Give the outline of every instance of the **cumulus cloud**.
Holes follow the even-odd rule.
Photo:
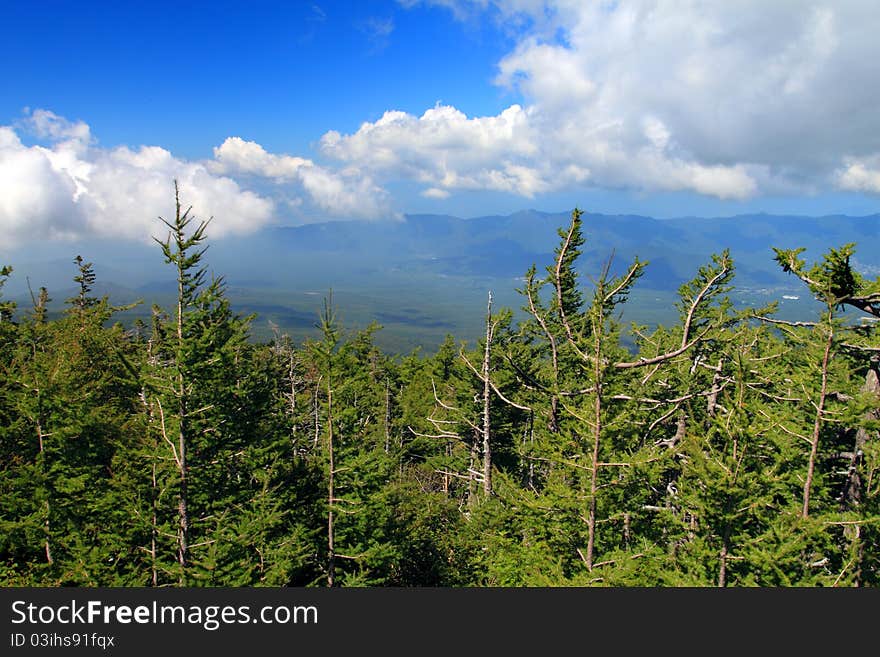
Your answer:
[[[48,145],[25,145],[15,128],[8,126],[0,127],[0,229],[10,242],[32,239],[60,239],[90,236],[114,237],[143,240],[162,232],[157,216],[173,217],[172,179],[178,179],[184,202],[192,205],[195,215],[205,220],[212,216],[211,235],[216,237],[253,231],[273,219],[274,202],[241,188],[233,179],[211,173],[203,163],[179,159],[163,148],[148,146],[132,149],[125,147],[105,149],[96,146],[88,125],[82,122],[71,122],[46,110],[35,110],[21,124],[37,137],[47,141]]]
[[[236,171],[270,178],[280,181],[292,180],[298,178],[298,172],[304,167],[314,165],[310,160],[293,156],[272,154],[268,152],[258,143],[244,140],[239,137],[229,137],[220,146],[213,149],[215,161],[210,164],[213,170],[219,172]]]
[[[91,140],[91,134],[90,127],[82,121],[72,122],[48,110],[36,109],[26,117],[23,123],[31,129],[33,133],[42,138],[47,138],[59,141],[68,140],[73,144],[87,145]]]
[[[427,190],[453,191],[457,187],[506,189],[527,197],[580,182],[596,186],[645,190],[682,190],[724,198],[740,199],[781,189],[809,192],[835,187],[877,192],[874,175],[880,147],[880,85],[876,85],[876,62],[880,57],[880,12],[866,10],[861,0],[842,0],[832,3],[810,0],[716,2],[641,0],[586,2],[579,0],[399,0],[403,6],[432,5],[446,8],[465,21],[482,11],[518,28],[515,46],[498,64],[496,83],[526,99],[495,117],[466,118],[452,107],[438,108],[448,119],[440,122],[427,113],[419,118],[393,112],[347,136],[329,132],[321,143],[325,153],[346,162],[372,166],[426,183]],[[506,123],[508,131],[486,130],[492,123]]]
[[[421,195],[426,198],[441,200],[448,198],[451,195],[448,191],[432,187],[422,191]]]
[[[273,218],[274,202],[244,189],[233,179],[210,172],[203,163],[180,160],[163,148],[152,146],[134,150],[124,147],[98,152],[94,158],[88,182],[89,193],[85,195],[84,209],[89,231],[102,235],[114,235],[137,239],[155,228],[154,217],[158,214],[171,219],[169,180],[177,178],[183,202],[192,206],[196,216],[202,219],[213,217],[209,233],[214,237],[253,232]],[[152,216],[146,213],[154,208]]]
[[[560,171],[541,159],[540,135],[536,134],[527,110],[515,104],[496,116],[470,118],[452,106],[438,105],[417,117],[401,111],[388,111],[377,121],[363,123],[357,132],[347,136],[331,130],[322,137],[320,147],[324,155],[385,177],[402,177],[416,180],[426,185],[425,195],[436,199],[449,194],[450,190],[479,189],[509,192],[531,197],[587,175],[587,170],[576,168]]]
[[[211,220],[211,237],[250,233],[278,219],[281,214],[322,219],[347,218],[393,218],[388,193],[358,168],[350,165],[334,171],[305,158],[270,153],[257,143],[231,136],[214,150],[214,158],[201,161],[185,160],[158,146],[99,148],[89,126],[81,121],[72,122],[47,110],[35,110],[14,126],[0,126],[0,230],[9,244],[34,239],[70,239],[93,236],[146,240],[165,231],[156,217],[173,218],[172,180],[178,180],[183,202],[192,206],[195,217]],[[242,187],[240,179],[266,179],[279,185],[278,194],[260,194]],[[22,141],[23,135],[35,136],[40,143],[28,145]]]
[[[837,172],[837,180],[839,187],[845,190],[880,194],[880,154],[872,157],[859,159],[853,158],[847,158],[845,166]]]
[[[279,184],[294,183],[299,184],[311,203],[330,215],[336,217],[374,219],[389,217],[391,213],[387,192],[356,168],[347,168],[340,171],[334,171],[318,165],[309,159],[287,155],[280,155],[267,152],[260,144],[237,137],[230,137],[214,150],[214,161],[208,163],[209,168],[216,173],[244,174],[271,179]]]
[[[0,127],[0,225],[5,239],[12,243],[31,236],[44,236],[49,239],[72,237],[78,234],[82,221],[74,198],[78,192],[74,178],[55,166],[45,149],[25,147],[15,132],[10,127]]]

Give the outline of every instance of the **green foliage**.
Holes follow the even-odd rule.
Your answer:
[[[855,244],[851,243],[838,248],[829,249],[824,255],[822,261],[807,269],[804,260],[799,257],[804,249],[781,250],[775,249],[775,259],[782,267],[783,271],[792,273],[805,281],[816,298],[832,308],[838,307],[857,294],[864,284],[862,277],[849,264],[855,249]]]
[[[10,322],[16,306],[14,302],[6,301],[0,301],[0,324],[4,324]],[[0,270],[0,295],[2,295],[2,289],[6,281],[13,271],[13,268],[9,266],[3,266]]]
[[[178,200],[167,239],[157,241],[178,290],[176,307],[153,307],[149,322],[127,330],[112,321],[119,308],[92,294],[97,279],[90,263],[75,257],[77,290],[62,317],[50,318],[44,287],[26,313],[0,299],[0,583],[9,586],[313,586],[542,586],[876,586],[880,580],[880,368],[875,324],[851,320],[842,308],[880,315],[880,281],[869,281],[852,266],[853,244],[829,250],[818,263],[807,265],[799,250],[776,250],[777,263],[802,281],[825,307],[811,323],[776,320],[773,307],[736,309],[729,299],[735,268],[728,252],[717,254],[678,290],[678,321],[669,327],[623,326],[619,318],[648,264],[636,258],[623,269],[608,263],[595,273],[578,269],[588,231],[576,209],[543,276],[531,266],[521,291],[526,318],[517,322],[506,308],[488,313],[488,338],[469,345],[448,334],[434,355],[389,356],[375,345],[381,326],[347,331],[329,295],[318,317],[319,338],[299,344],[279,333],[266,345],[252,341],[249,321],[230,306],[224,281],[205,265],[207,222],[196,221]],[[483,491],[484,392],[488,394],[492,489]],[[1,268],[0,289],[13,270]]]

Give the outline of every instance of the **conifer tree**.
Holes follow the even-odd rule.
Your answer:
[[[571,549],[591,572],[595,566],[600,517],[607,528],[612,518],[623,526],[620,536],[627,542],[631,517],[626,500],[613,493],[616,482],[626,482],[624,471],[640,474],[645,463],[656,459],[648,454],[639,455],[641,441],[632,421],[646,403],[652,407],[677,401],[647,396],[644,390],[660,369],[681,358],[703,340],[711,325],[700,317],[731,276],[731,263],[725,254],[699,273],[682,304],[685,314],[679,342],[670,347],[654,340],[651,352],[631,361],[620,342],[620,327],[615,317],[617,307],[624,302],[646,264],[636,259],[621,276],[611,276],[611,259],[595,281],[591,303],[580,309],[577,304],[578,295],[568,287],[574,284],[572,250],[583,244],[579,211],[574,210],[569,228],[561,233],[562,241],[544,284],[550,286],[551,304],[544,308],[539,298],[541,288],[531,271],[524,291],[534,322],[533,339],[544,339],[550,346],[552,378],[539,387],[550,391],[550,407],[557,399],[566,419],[560,423],[559,437],[547,441],[543,458],[547,464],[545,494],[552,494],[554,507],[565,508],[559,497],[582,500],[585,510],[570,505],[571,519],[578,518],[587,526],[582,534],[576,523],[566,528],[567,535],[577,537]],[[528,377],[529,365],[520,365],[517,370]],[[609,537],[606,543],[610,551],[618,540]],[[633,374],[639,371],[648,373],[637,380]]]
[[[92,299],[88,294],[95,277],[89,268],[87,281],[81,267],[75,280],[85,287],[78,306],[73,299],[65,316],[50,323],[45,314],[48,293],[43,288],[32,313],[19,327],[8,369],[12,405],[20,420],[15,424],[13,443],[18,450],[17,466],[4,473],[18,483],[17,516],[11,519],[10,534],[18,543],[17,549],[22,568],[31,569],[34,580],[49,583],[95,584],[112,577],[118,565],[119,545],[109,531],[108,513],[114,504],[110,484],[114,454],[128,440],[124,426],[130,410],[128,397],[133,377],[123,357],[126,339],[121,326],[104,327],[116,310],[105,300]]]
[[[837,544],[821,557],[842,568],[834,581],[863,582],[867,573],[869,580],[877,571],[877,560],[867,564],[865,546],[877,542],[876,531],[862,513],[877,504],[872,495],[865,508],[851,496],[861,486],[862,474],[870,476],[877,468],[877,419],[880,399],[875,381],[874,359],[878,353],[874,325],[851,324],[842,311],[850,306],[873,316],[880,316],[880,280],[868,281],[850,265],[856,245],[848,244],[841,247],[829,249],[821,260],[808,269],[800,255],[804,249],[776,250],[776,260],[785,271],[793,274],[806,284],[815,298],[823,304],[824,310],[817,322],[802,322],[796,328],[780,323],[789,336],[800,335],[803,344],[808,346],[802,353],[813,353],[814,363],[818,363],[819,380],[814,376],[810,400],[814,418],[804,480],[802,517],[806,520],[815,506],[826,515],[836,507],[854,512],[841,521],[824,519],[828,527],[841,529],[844,536],[836,537],[816,529],[819,535]],[[859,374],[864,382],[859,391],[853,381]],[[840,470],[840,460],[848,461],[846,469]]]
[[[176,269],[177,303],[168,323],[155,333],[153,365],[147,365],[148,408],[155,408],[150,426],[160,433],[159,443],[174,466],[173,479],[166,488],[176,492],[176,536],[174,578],[179,585],[219,585],[243,574],[227,570],[234,559],[243,559],[246,582],[265,569],[266,552],[281,539],[277,532],[285,511],[270,503],[276,482],[261,477],[256,466],[263,454],[259,429],[264,415],[270,412],[271,398],[267,382],[248,370],[250,351],[246,346],[249,320],[232,313],[223,278],[208,277],[208,270],[202,263],[208,221],[199,222],[194,229],[191,208],[183,209],[175,182],[175,220],[163,222],[170,232],[166,240],[157,240],[168,263]],[[251,528],[244,545],[239,546],[241,537],[233,533],[242,523]]]

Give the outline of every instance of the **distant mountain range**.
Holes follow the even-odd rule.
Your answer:
[[[871,268],[880,264],[880,215],[861,217],[836,216],[814,217],[747,215],[724,218],[694,218],[660,219],[631,215],[587,214],[584,218],[584,231],[587,238],[581,268],[586,272],[601,266],[613,251],[621,265],[636,255],[651,262],[641,284],[664,288],[687,279],[714,253],[729,247],[738,264],[740,280],[747,285],[776,284],[786,280],[773,261],[771,247],[804,247],[817,258],[827,247],[855,241],[860,245],[858,260]],[[568,213],[549,214],[531,210],[505,216],[492,216],[464,219],[443,215],[410,215],[401,223],[345,222],[273,229],[274,246],[283,253],[303,257],[341,257],[352,266],[416,268],[449,275],[520,276],[531,263],[548,264],[559,241],[556,229],[568,225]]]
[[[407,215],[403,221],[367,222],[346,221],[267,229],[247,237],[215,241],[205,256],[208,266],[228,279],[230,296],[241,310],[260,314],[253,327],[260,338],[268,336],[269,320],[295,335],[305,335],[312,327],[321,299],[332,288],[344,322],[360,327],[374,319],[385,325],[385,347],[408,349],[421,344],[430,349],[447,332],[469,339],[477,336],[486,292],[492,288],[500,304],[518,308],[522,303],[515,291],[528,267],[535,263],[542,274],[559,242],[557,230],[568,224],[569,214],[530,210],[508,215],[465,219],[443,215]],[[674,291],[714,254],[728,247],[737,265],[736,286],[741,303],[797,297],[804,303],[788,298],[789,315],[809,312],[809,293],[773,261],[772,247],[805,247],[807,260],[819,258],[828,247],[857,242],[855,266],[868,276],[880,275],[880,215],[804,217],[759,214],[720,218],[685,217],[672,219],[585,213],[584,222],[586,241],[579,267],[585,282],[613,255],[613,267],[621,269],[637,256],[650,262],[631,302],[630,319],[647,323],[667,321]],[[94,241],[25,249],[19,262],[10,262],[17,270],[5,293],[27,303],[25,275],[35,289],[46,284],[57,304],[72,294],[73,256],[79,253],[94,262],[99,281],[119,304],[137,299],[167,303],[174,291],[174,277],[157,247]]]

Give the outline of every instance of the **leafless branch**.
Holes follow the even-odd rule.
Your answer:
[[[724,257],[722,266],[716,275],[709,279],[693,300],[691,304],[684,324],[681,345],[681,349],[687,345],[695,312],[713,286],[720,280],[729,273],[730,269],[728,259]]]
[[[558,381],[558,352],[555,338],[550,331],[545,320],[537,310],[532,295],[532,290],[533,276],[530,269],[530,274],[526,284],[526,294],[531,314],[535,317],[544,332],[551,347],[551,354],[554,377],[554,381]]]
[[[661,424],[670,418],[674,413],[678,411],[681,405],[680,403],[674,405],[671,409],[652,422],[649,426],[645,434],[644,439],[648,438],[653,430],[660,424]],[[662,441],[661,441],[654,444],[659,445]]]
[[[781,320],[759,315],[754,315],[755,318],[759,320],[770,324],[787,326],[792,327],[814,327],[818,324],[814,322],[805,322]]]
[[[457,434],[448,433],[438,434],[427,434],[419,432],[415,430],[410,426],[408,426],[409,431],[414,435],[418,437],[437,439],[455,439],[459,440],[462,438]]]
[[[707,327],[696,337],[689,342],[678,349],[650,358],[643,358],[638,361],[628,362],[620,362],[614,363],[614,367],[620,369],[625,369],[636,368],[663,362],[670,360],[684,353],[701,341],[704,336],[708,333],[711,327]]]
[[[603,303],[607,303],[613,299],[623,289],[630,283],[635,275],[639,270],[641,268],[640,263],[633,263],[630,267],[626,275],[621,280],[619,284],[610,292],[604,296]]]
[[[439,405],[447,410],[454,411],[458,411],[459,409],[448,405],[443,402],[438,396],[434,379],[433,380],[433,376],[431,379],[433,395],[435,400]]]
[[[491,377],[485,378],[483,376],[472,364],[461,349],[459,355],[471,371],[482,381],[489,384],[493,391],[497,394],[500,399],[509,405],[518,409],[531,412],[532,410],[530,407],[519,404],[510,400],[502,393],[491,379]]]
[[[880,347],[872,347],[857,345],[846,343],[842,343],[840,346],[847,349],[863,352],[874,353],[880,353]]]
[[[181,465],[180,459],[174,444],[167,435],[165,418],[163,409],[160,398],[156,398],[160,416],[160,426],[163,437],[170,447],[176,464],[180,469]]]

